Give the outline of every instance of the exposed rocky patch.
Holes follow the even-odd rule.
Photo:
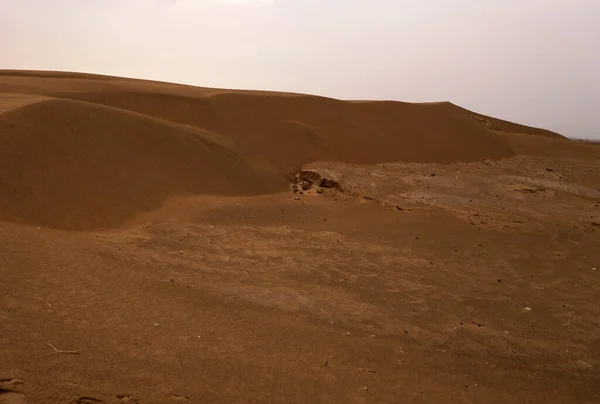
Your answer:
[[[302,170],[294,174],[292,178],[291,190],[295,193],[303,193],[313,189],[322,194],[323,189],[333,189],[338,191],[342,190],[339,180],[339,175],[331,171],[322,169],[312,169],[308,170]]]

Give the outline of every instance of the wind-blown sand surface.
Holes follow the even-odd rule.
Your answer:
[[[15,403],[318,403],[598,403],[600,394],[600,146],[572,141],[554,133],[487,117],[449,103],[349,102],[307,95],[212,89],[75,73],[0,71],[0,402]],[[290,192],[293,174],[303,168],[327,173],[339,183],[339,188],[308,187],[303,192]]]

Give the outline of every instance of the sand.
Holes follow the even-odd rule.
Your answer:
[[[177,402],[220,403],[446,403],[597,403],[600,399],[600,212],[600,147],[570,140],[558,134],[488,117],[449,103],[354,102],[297,94],[215,89],[75,73],[0,71],[0,325],[0,403],[154,403]],[[340,187],[290,192],[292,174],[304,167],[334,176]]]

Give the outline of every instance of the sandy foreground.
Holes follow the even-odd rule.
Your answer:
[[[570,141],[557,134],[486,117],[446,103],[347,102],[303,95],[209,89],[81,74],[0,71],[0,403],[599,403],[600,397],[600,145]],[[310,186],[292,193],[293,173],[303,169],[327,173],[340,188]]]

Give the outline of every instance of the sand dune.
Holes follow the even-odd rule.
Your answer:
[[[107,107],[67,100],[51,100],[28,105],[0,116],[0,130],[3,146],[0,150],[0,180],[2,197],[0,201],[0,219],[67,229],[82,229],[113,226],[131,217],[137,212],[155,209],[170,195],[184,195],[200,193],[235,194],[264,193],[273,191],[282,186],[282,179],[273,174],[254,168],[231,150],[189,129],[142,115]]]
[[[0,155],[1,220],[70,229],[104,228],[117,225],[138,213],[156,208],[170,195],[213,194],[236,195],[259,194],[286,189],[286,175],[305,164],[318,161],[334,161],[363,164],[400,161],[406,162],[443,163],[505,158],[515,154],[509,139],[498,136],[497,129],[535,133],[523,126],[485,118],[475,119],[473,114],[450,103],[414,104],[395,102],[349,102],[307,95],[210,89],[164,83],[71,73],[2,71],[0,75],[0,139],[3,144]]]
[[[552,138],[560,138],[564,139],[565,137],[557,133],[544,129],[523,125],[479,114],[472,113],[472,116],[487,127],[492,130],[508,133],[515,133],[536,135],[549,137]]]
[[[30,104],[50,99],[49,97],[30,95],[16,94],[4,93],[0,93],[0,114],[7,112],[11,110],[20,108]]]
[[[101,76],[50,72],[0,72],[0,403],[438,403],[600,403],[600,307],[598,303],[600,256],[600,146],[569,140],[549,132],[483,116],[449,103],[352,102],[305,95],[213,89]],[[287,175],[301,167],[307,171],[295,180]]]

